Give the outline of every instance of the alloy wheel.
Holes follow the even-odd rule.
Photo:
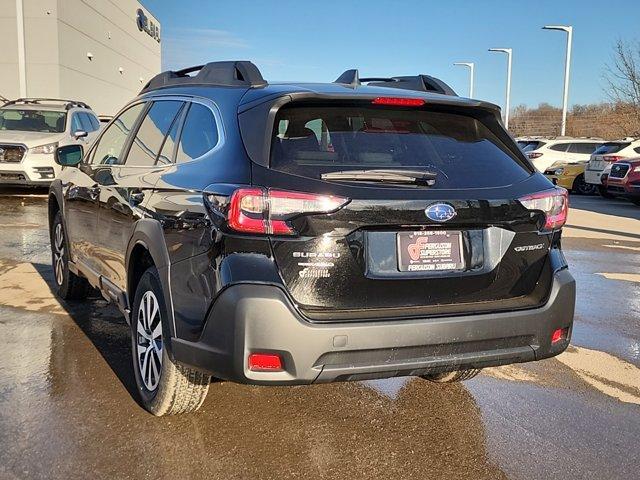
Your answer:
[[[62,285],[64,278],[64,235],[61,223],[57,223],[54,230],[53,241],[53,263],[55,278],[57,285]]]
[[[138,310],[136,330],[136,346],[137,360],[140,376],[147,390],[154,391],[157,387],[160,379],[162,368],[162,351],[163,347],[162,334],[162,326],[158,300],[153,291],[146,291],[142,297]]]

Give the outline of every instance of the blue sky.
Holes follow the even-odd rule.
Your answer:
[[[582,104],[606,100],[602,75],[606,64],[611,62],[613,45],[617,39],[639,42],[640,2],[615,0],[471,1],[348,1],[268,1],[143,0],[144,5],[159,19],[162,29],[163,69],[172,69],[215,60],[246,59],[256,63],[267,80],[331,81],[347,68],[359,68],[362,76],[381,76],[426,73],[440,77],[462,95],[468,93],[468,69],[451,65],[457,61],[476,62],[475,97],[503,105],[506,71],[506,55],[486,52],[489,47],[513,47],[512,106],[523,104],[534,106],[542,102],[561,106],[566,33],[540,30],[544,24],[570,24],[575,28],[569,103]]]

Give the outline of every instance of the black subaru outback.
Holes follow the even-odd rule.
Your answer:
[[[331,84],[268,84],[250,62],[218,62],[158,75],[110,123],[87,152],[77,145],[60,147],[55,155],[65,168],[50,189],[49,210],[53,265],[58,294],[65,299],[81,299],[93,286],[121,309],[130,325],[133,366],[142,404],[155,415],[193,411],[203,403],[211,378],[263,385],[289,385],[413,375],[437,382],[470,379],[484,367],[544,359],[562,352],[570,341],[576,289],[561,250],[560,239],[568,208],[567,191],[555,187],[534,169],[501,124],[498,106],[457,96],[445,83],[428,75],[359,79],[357,70],[349,70]]]

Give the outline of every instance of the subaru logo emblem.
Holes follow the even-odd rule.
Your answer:
[[[428,219],[437,222],[445,222],[450,220],[455,217],[457,213],[455,209],[452,205],[444,203],[437,203],[431,205],[425,209],[425,213]]]

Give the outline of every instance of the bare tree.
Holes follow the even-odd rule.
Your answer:
[[[613,63],[606,66],[604,77],[606,84],[606,93],[616,105],[627,107],[627,113],[624,117],[625,121],[618,126],[628,134],[636,136],[640,135],[640,43],[633,45],[623,40],[618,40],[614,47]]]

